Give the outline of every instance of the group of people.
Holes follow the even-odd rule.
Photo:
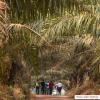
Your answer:
[[[42,80],[40,83],[40,81],[36,81],[34,86],[36,93],[37,94],[50,95],[52,95],[54,89],[55,90],[56,90],[58,94],[61,94],[61,91],[63,87],[63,84],[61,82],[55,83],[52,81],[46,81]]]

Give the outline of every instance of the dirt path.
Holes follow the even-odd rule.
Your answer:
[[[72,100],[74,99],[64,96],[54,96],[42,95],[38,95],[33,99],[31,100]]]

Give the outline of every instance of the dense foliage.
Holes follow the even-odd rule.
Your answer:
[[[82,85],[87,78],[87,77],[94,82],[99,83],[100,73],[100,37],[99,39],[100,31],[100,1],[98,0],[5,0],[6,3],[2,0],[0,2],[0,82],[5,83],[9,85],[17,83],[20,84],[30,84],[31,77],[36,76],[40,77],[46,74],[48,79],[52,79],[55,74],[54,80],[69,80],[74,83],[69,87],[71,88],[77,85]]]

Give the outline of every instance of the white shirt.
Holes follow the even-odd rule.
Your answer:
[[[57,87],[62,87],[63,86],[62,83],[58,82],[60,83],[56,84]]]

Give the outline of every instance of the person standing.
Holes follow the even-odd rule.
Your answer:
[[[49,94],[52,95],[53,88],[54,86],[54,84],[51,80],[49,83]]]
[[[45,94],[45,81],[43,79],[41,82],[41,93],[44,94]]]
[[[63,85],[61,82],[58,82],[56,85],[57,90],[59,94],[60,96],[61,94],[61,92]]]
[[[39,94],[40,86],[39,81],[37,81],[36,84],[36,94]]]
[[[49,81],[47,81],[45,83],[46,93],[48,96],[49,92]]]

